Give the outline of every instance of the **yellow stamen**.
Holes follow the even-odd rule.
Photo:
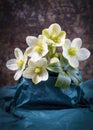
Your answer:
[[[76,56],[77,54],[77,48],[73,47],[72,47],[68,49],[68,54],[71,56]]]
[[[42,72],[42,68],[40,67],[36,67],[35,69],[35,73],[38,74],[40,74]]]
[[[19,69],[22,69],[23,63],[24,65],[24,60],[20,60],[15,63],[18,65]]]
[[[43,45],[40,43],[39,43],[35,46],[34,50],[40,54],[42,54],[43,50]]]
[[[58,39],[56,38],[55,37],[54,41],[57,45],[58,42]]]

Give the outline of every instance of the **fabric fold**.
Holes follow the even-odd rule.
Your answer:
[[[60,88],[54,87],[54,83],[56,79],[56,77],[55,76],[51,76],[48,81],[39,83],[38,85],[34,85],[31,80],[26,79],[22,77],[18,83],[18,84],[1,88],[0,91],[0,130],[6,130],[7,128],[10,130],[39,130],[62,130],[60,129],[69,130],[83,130],[81,129],[88,130],[92,130],[93,128],[93,79],[83,82],[78,86],[76,88],[72,83],[69,88],[64,90]]]

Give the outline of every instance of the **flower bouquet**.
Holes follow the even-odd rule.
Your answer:
[[[16,58],[8,60],[6,64],[7,68],[16,72],[13,79],[18,80],[22,75],[24,78],[31,79],[34,84],[38,84],[39,82],[48,80],[50,71],[51,72],[53,72],[57,74],[57,78],[55,84],[56,87],[67,88],[69,87],[71,83],[75,84],[77,87],[80,82],[81,82],[82,78],[82,77],[78,68],[79,66],[79,61],[81,61],[85,60],[90,56],[90,52],[89,50],[85,48],[81,48],[82,44],[82,40],[79,38],[75,38],[71,43],[71,40],[66,38],[66,32],[62,30],[59,24],[55,23],[51,25],[50,24],[49,28],[43,30],[41,35],[40,35],[37,37],[31,36],[27,36],[26,38],[26,42],[28,46],[25,51],[23,55],[23,53],[19,48],[15,48],[14,53]],[[57,51],[57,48],[60,48],[60,52]]]

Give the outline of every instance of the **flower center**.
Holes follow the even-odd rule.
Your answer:
[[[24,65],[24,60],[20,59],[22,60],[17,61],[16,64],[18,65],[19,69],[22,69],[23,63]]]
[[[54,41],[57,45],[58,42],[58,39],[56,38],[55,37]]]
[[[56,43],[58,42],[57,36],[55,35],[51,36],[49,38]]]
[[[40,74],[42,72],[42,68],[40,67],[36,67],[35,69],[35,73],[38,74]]]
[[[34,49],[37,53],[42,54],[43,51],[43,47],[41,43],[38,43],[35,47]]]
[[[71,56],[76,56],[77,54],[77,49],[74,47],[72,47],[68,49],[68,54]]]

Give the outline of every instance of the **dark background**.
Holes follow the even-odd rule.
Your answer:
[[[83,75],[83,80],[85,80],[89,79],[93,77],[93,0],[0,0],[0,86],[15,84],[16,83],[13,78],[14,72],[11,71],[6,68],[6,61],[14,57],[14,56],[13,52],[15,47],[19,47],[20,48],[24,51],[27,46],[25,42],[25,38],[29,35],[33,35],[37,36],[41,33],[42,29],[47,27],[51,24],[56,22],[60,24],[63,29],[67,32],[67,38],[73,39],[74,38],[78,37],[82,38],[83,42],[83,47],[87,47],[91,52],[91,57],[87,60],[83,62],[80,63],[80,70],[82,71]]]

